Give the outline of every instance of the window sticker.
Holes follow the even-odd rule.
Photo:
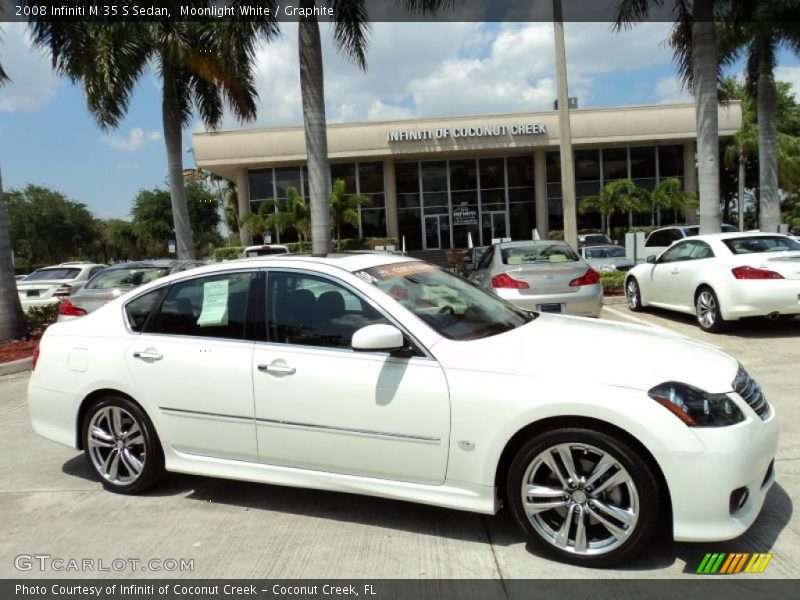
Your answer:
[[[228,324],[228,310],[229,280],[205,282],[203,288],[203,303],[201,313],[196,324],[201,327],[214,326],[223,326]]]

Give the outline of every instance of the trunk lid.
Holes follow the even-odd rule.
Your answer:
[[[764,256],[765,260],[761,260],[761,267],[767,269],[777,272],[786,279],[796,280],[800,280],[800,251],[781,252],[771,256]]]
[[[504,270],[510,277],[528,284],[529,289],[519,289],[520,295],[534,295],[572,293],[579,291],[580,287],[568,285],[571,281],[584,275],[588,269],[588,266],[580,262],[569,261],[571,262],[554,263],[528,264],[516,266],[508,266]]]

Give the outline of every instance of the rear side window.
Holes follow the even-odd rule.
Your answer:
[[[81,270],[73,268],[54,268],[50,269],[42,269],[34,272],[26,277],[26,281],[62,280],[75,279],[79,274]]]
[[[502,263],[508,265],[539,263],[551,263],[572,262],[580,260],[577,254],[567,244],[541,244],[543,245],[501,248]]]
[[[800,250],[800,243],[788,237],[780,236],[760,236],[754,237],[732,238],[723,241],[733,254],[744,254],[774,252],[791,251]]]
[[[140,332],[144,326],[148,317],[162,295],[164,290],[162,288],[149,292],[127,303],[125,309],[131,331]]]
[[[230,273],[189,280],[172,285],[147,329],[147,333],[232,339],[244,339],[248,297],[254,273]]]
[[[170,268],[164,267],[137,267],[133,268],[112,268],[108,269],[94,278],[87,284],[86,289],[113,289],[118,288],[124,291],[130,290],[155,280],[168,274]]]
[[[648,238],[646,242],[646,247],[658,247],[670,245],[665,231],[656,231],[651,234]]]

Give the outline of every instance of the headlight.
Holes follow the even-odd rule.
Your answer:
[[[667,409],[689,426],[698,427],[720,427],[734,424],[744,420],[744,415],[736,404],[725,394],[711,394],[687,384],[676,382],[666,382],[655,387],[648,391],[648,395]]]

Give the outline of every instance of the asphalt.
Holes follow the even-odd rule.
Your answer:
[[[623,304],[604,308],[604,318],[664,327],[719,346],[735,355],[760,382],[781,417],[781,441],[777,462],[777,481],[758,520],[747,534],[731,542],[711,544],[680,544],[658,539],[638,559],[620,569],[592,570],[565,565],[542,556],[527,543],[505,511],[491,517],[406,503],[351,495],[176,475],[145,496],[129,497],[105,492],[93,478],[81,454],[37,437],[31,430],[25,397],[28,373],[17,373],[0,378],[0,578],[91,577],[358,578],[572,578],[690,578],[706,552],[774,552],[774,557],[762,577],[799,577],[800,521],[792,504],[800,495],[800,414],[796,408],[800,387],[796,372],[800,359],[800,317],[790,322],[747,322],[722,335],[703,334],[689,318],[661,312],[631,314]],[[106,568],[114,560],[193,559],[193,571],[141,571],[141,567],[97,572],[18,571],[14,557],[36,554],[57,558],[102,560]],[[593,341],[587,340],[586,359],[591,358]]]

